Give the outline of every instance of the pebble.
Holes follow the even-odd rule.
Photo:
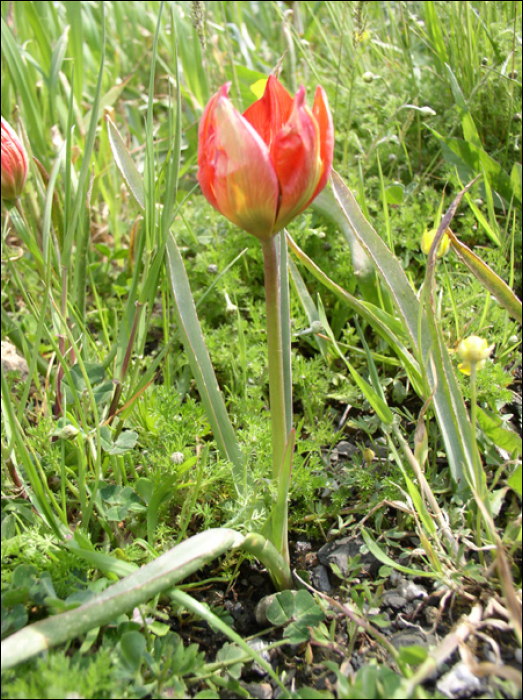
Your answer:
[[[332,590],[332,588],[326,567],[320,564],[314,567],[311,572],[312,576],[312,584],[317,591],[328,593]]]
[[[242,685],[249,695],[249,697],[255,698],[261,700],[270,700],[273,696],[273,691],[271,685],[268,683],[251,683],[247,684],[242,684]]]
[[[381,562],[369,552],[361,554],[360,549],[364,544],[363,539],[359,538],[344,537],[340,539],[326,544],[318,550],[318,558],[321,564],[332,568],[332,564],[336,564],[340,570],[342,576],[346,576],[350,571],[349,561],[359,554],[360,558],[359,562],[363,565],[363,571],[373,577],[376,577],[381,566]]]
[[[262,637],[255,638],[257,639],[247,641],[247,644],[262,657],[262,659],[268,663],[270,663],[270,653],[266,649],[269,643]],[[262,677],[267,676],[267,671],[260,665],[256,662],[254,662],[251,667],[253,672]]]
[[[421,632],[417,632],[411,628],[408,629],[403,630],[394,634],[390,637],[390,641],[396,649],[407,646],[418,645],[425,648],[436,643],[436,639],[434,635],[426,635]]]
[[[5,373],[16,372],[20,372],[20,382],[25,382],[29,376],[29,368],[26,361],[18,352],[15,346],[8,341],[5,340],[1,342],[1,361],[2,367]]]
[[[424,616],[427,623],[432,626],[435,624],[438,619],[439,611],[438,607],[432,606],[427,606],[423,611]]]
[[[397,587],[399,594],[405,597],[407,601],[412,601],[419,598],[426,598],[428,595],[426,590],[412,581],[403,580]]]
[[[270,606],[275,599],[277,594],[275,593],[270,595],[266,596],[260,600],[256,606],[255,611],[255,615],[256,621],[260,627],[266,627],[271,624],[267,617],[267,612]]]
[[[481,680],[473,674],[465,663],[459,662],[437,682],[436,686],[438,691],[450,698],[468,698],[478,693],[483,690],[483,685]]]
[[[398,610],[403,608],[407,603],[407,599],[401,595],[397,592],[393,590],[394,591],[386,591],[383,596],[383,605]]]

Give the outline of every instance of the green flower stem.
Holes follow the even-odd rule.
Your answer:
[[[269,378],[270,407],[272,431],[272,477],[277,481],[282,463],[287,440],[282,342],[280,300],[280,288],[278,262],[275,238],[274,236],[267,240],[261,240],[264,260],[266,302],[268,356]]]
[[[490,503],[487,497],[486,480],[485,474],[482,466],[477,441],[477,388],[476,384],[477,370],[477,364],[471,361],[471,370],[470,374],[471,388],[471,407],[470,414],[472,429],[473,462],[475,474],[472,481],[476,497],[480,499],[491,517]],[[479,548],[483,544],[481,536],[481,522],[482,516],[484,521],[486,530],[491,542],[495,542],[495,534],[492,530],[491,524],[492,520],[484,516],[482,509],[478,506],[476,530],[476,542]],[[485,564],[484,553],[480,548],[479,553],[481,563]]]
[[[474,476],[474,487],[482,500],[485,501],[485,482],[484,475],[480,459],[477,441],[477,390],[476,386],[477,366],[475,362],[471,362],[470,366],[471,370],[470,372],[471,406],[470,414],[472,429],[473,452]]]

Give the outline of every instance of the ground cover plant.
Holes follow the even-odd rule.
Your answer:
[[[516,2],[233,2],[5,3],[2,13],[2,697],[36,697],[519,697],[521,689],[521,9]],[[287,162],[290,142],[296,149],[296,163]]]

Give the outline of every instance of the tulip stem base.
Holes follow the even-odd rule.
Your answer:
[[[280,299],[280,284],[279,265],[276,244],[276,237],[274,236],[269,239],[261,241],[264,259],[267,325],[269,384],[271,422],[272,430],[272,478],[278,480],[287,441],[284,377]]]

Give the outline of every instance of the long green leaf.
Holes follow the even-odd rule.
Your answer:
[[[211,427],[221,453],[233,464],[234,480],[238,491],[242,493],[246,484],[245,459],[240,449],[226,410],[225,404],[216,379],[200,325],[183,261],[173,236],[169,234],[167,241],[168,266],[175,302],[174,310],[185,350]]]
[[[91,629],[107,623],[120,615],[149,600],[161,592],[172,588],[174,584],[198,570],[229,549],[239,547],[245,539],[242,535],[231,529],[217,528],[198,534],[178,545],[148,564],[114,584],[80,607],[35,623],[13,634],[2,642],[1,670],[10,668],[40,652],[79,636]]]
[[[408,337],[400,338],[396,332],[396,325],[402,331],[402,326],[393,317],[369,302],[361,302],[334,282],[303,252],[288,233],[287,236],[289,245],[298,258],[311,273],[329,289],[358,313],[386,340],[403,362],[409,374],[410,379],[416,387],[421,387],[421,375],[419,365],[405,346]]]
[[[364,298],[375,304],[379,303],[376,285],[376,274],[374,266],[370,258],[357,239],[343,214],[337,206],[332,193],[329,189],[324,189],[315,199],[311,206],[317,212],[328,219],[338,227],[347,241],[349,247],[353,269],[360,289]]]
[[[452,248],[458,257],[483,285],[499,302],[508,312],[513,318],[522,323],[522,303],[507,284],[484,262],[478,256],[456,237],[454,233],[448,228],[447,233],[450,239]]]
[[[415,569],[411,567],[407,567],[397,563],[396,561],[392,559],[384,552],[380,548],[376,542],[372,538],[365,528],[361,528],[363,538],[370,552],[381,562],[386,565],[394,568],[406,574],[425,577],[434,577],[433,573],[424,571],[420,569]]]
[[[355,199],[338,174],[333,171],[332,184],[335,198],[361,244],[371,257],[397,306],[402,320],[410,336],[411,342],[417,353],[427,364],[425,369],[431,388],[434,392],[433,400],[436,414],[445,444],[449,461],[449,465],[454,479],[461,489],[466,488],[465,467],[473,470],[473,461],[471,451],[471,428],[464,402],[446,347],[441,338],[431,314],[425,313],[420,307],[419,301],[407,278],[401,265],[363,215]],[[459,202],[454,201],[444,220],[446,228],[449,224]],[[435,373],[429,360],[431,353],[434,359]]]
[[[460,166],[473,175],[484,173],[491,187],[509,203],[513,197],[517,203],[521,206],[521,191],[514,187],[510,176],[503,170],[502,166],[489,155],[486,151],[472,143],[455,137],[445,137],[426,125],[429,130],[444,144],[443,153],[446,160],[452,164]]]
[[[145,210],[145,196],[143,180],[142,176],[139,172],[117,128],[107,114],[106,120],[108,131],[109,141],[116,164],[129,189],[142,210]]]

